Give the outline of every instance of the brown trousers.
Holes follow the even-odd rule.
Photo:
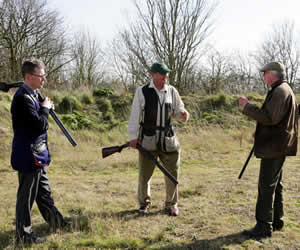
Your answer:
[[[150,188],[151,180],[155,167],[154,163],[145,157],[139,152],[139,172],[138,195],[138,201],[141,206],[151,202],[151,192]],[[151,151],[152,155],[157,159],[158,157],[163,164],[163,166],[171,173],[169,174],[173,175],[177,180],[179,175],[180,157],[180,152],[175,152],[165,153],[159,150],[160,151]],[[178,198],[178,185],[173,184],[169,178],[165,176],[166,194],[165,206],[168,208],[173,206],[177,206]]]

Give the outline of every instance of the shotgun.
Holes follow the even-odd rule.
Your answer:
[[[178,183],[178,182],[175,177],[170,174],[166,168],[162,166],[150,152],[144,148],[139,144],[137,144],[136,147],[139,151],[141,153],[147,158],[153,162],[176,186]],[[128,142],[120,146],[114,146],[110,147],[102,148],[102,158],[104,158],[117,152],[119,152],[119,153],[125,148],[130,146],[130,143]]]
[[[49,112],[52,117],[61,130],[67,138],[71,144],[75,147],[77,144],[76,142],[67,129],[59,118],[54,111],[51,108]],[[21,86],[25,83],[23,82],[19,82],[11,83],[9,84],[4,82],[0,82],[0,90],[6,92],[8,92],[10,88],[16,88]],[[37,90],[39,101],[42,102],[45,98],[41,93],[38,89],[38,92]]]

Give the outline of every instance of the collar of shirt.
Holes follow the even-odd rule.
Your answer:
[[[167,93],[168,89],[168,85],[167,82],[161,90],[159,90],[157,89],[153,82],[154,81],[151,81],[149,86],[150,88],[154,88],[157,92],[162,93]]]

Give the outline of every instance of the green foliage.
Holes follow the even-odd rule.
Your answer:
[[[87,104],[88,105],[93,103],[94,102],[93,97],[88,95],[89,94],[84,93],[81,97],[81,101],[83,104]]]
[[[116,96],[115,95],[110,98],[111,100],[113,109],[116,115],[115,116],[115,117],[119,117],[124,120],[127,120],[131,109],[132,99],[133,101],[133,95],[131,94],[122,94],[124,95]]]
[[[99,110],[104,113],[104,114],[109,112],[113,112],[113,109],[111,101],[107,98],[99,98],[96,100],[96,104]]]
[[[212,113],[210,113],[204,112],[203,115],[203,119],[207,121],[209,123],[216,123],[218,120],[218,116],[216,114]]]
[[[95,89],[93,92],[93,96],[98,97],[109,97],[113,95],[114,94],[114,90],[109,88],[97,88],[99,89]]]
[[[213,96],[209,96],[205,101],[207,106],[211,106],[212,109],[218,109],[222,108],[226,109],[230,108],[233,103],[233,101],[231,97],[230,96],[223,93],[219,93],[219,94]]]
[[[57,111],[61,113],[72,113],[73,110],[82,110],[82,105],[78,99],[74,96],[69,95],[64,97],[63,98],[61,102],[60,102],[58,106]]]
[[[92,128],[94,123],[81,113],[79,112],[75,112],[72,114],[66,114],[62,116],[62,120],[65,125],[74,130],[81,129],[85,129]]]
[[[104,113],[103,117],[104,121],[113,121],[114,120],[114,116],[113,112],[108,112]]]
[[[1,93],[0,91],[0,101],[11,102],[12,101],[12,97],[11,94],[7,93]]]
[[[248,93],[246,97],[247,97],[249,101],[260,102],[262,103],[264,101],[264,97],[257,93]]]

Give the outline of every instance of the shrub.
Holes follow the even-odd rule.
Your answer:
[[[103,116],[103,120],[112,122],[114,120],[114,116],[113,112],[106,112]]]
[[[81,102],[84,104],[92,104],[94,102],[93,97],[88,95],[89,94],[83,94],[81,97]]]
[[[248,100],[251,101],[258,102],[262,102],[264,101],[264,97],[257,93],[248,93],[247,96]]]
[[[58,112],[63,113],[72,113],[74,109],[75,110],[80,110],[82,109],[82,105],[75,96],[65,96],[59,104],[58,107]]]
[[[0,101],[4,100],[3,101],[11,102],[12,100],[12,96],[10,94],[6,93],[0,93]]]
[[[62,121],[69,127],[74,130],[87,128],[91,128],[93,126],[93,122],[81,114],[77,112],[76,112],[72,114],[67,114],[62,116]]]
[[[114,90],[113,89],[105,88],[97,88],[99,89],[95,89],[93,92],[93,96],[98,97],[109,97],[113,95],[114,94]]]
[[[106,98],[100,98],[96,100],[96,104],[98,109],[103,113],[105,114],[109,112],[113,112],[113,109],[112,104],[110,100]]]

